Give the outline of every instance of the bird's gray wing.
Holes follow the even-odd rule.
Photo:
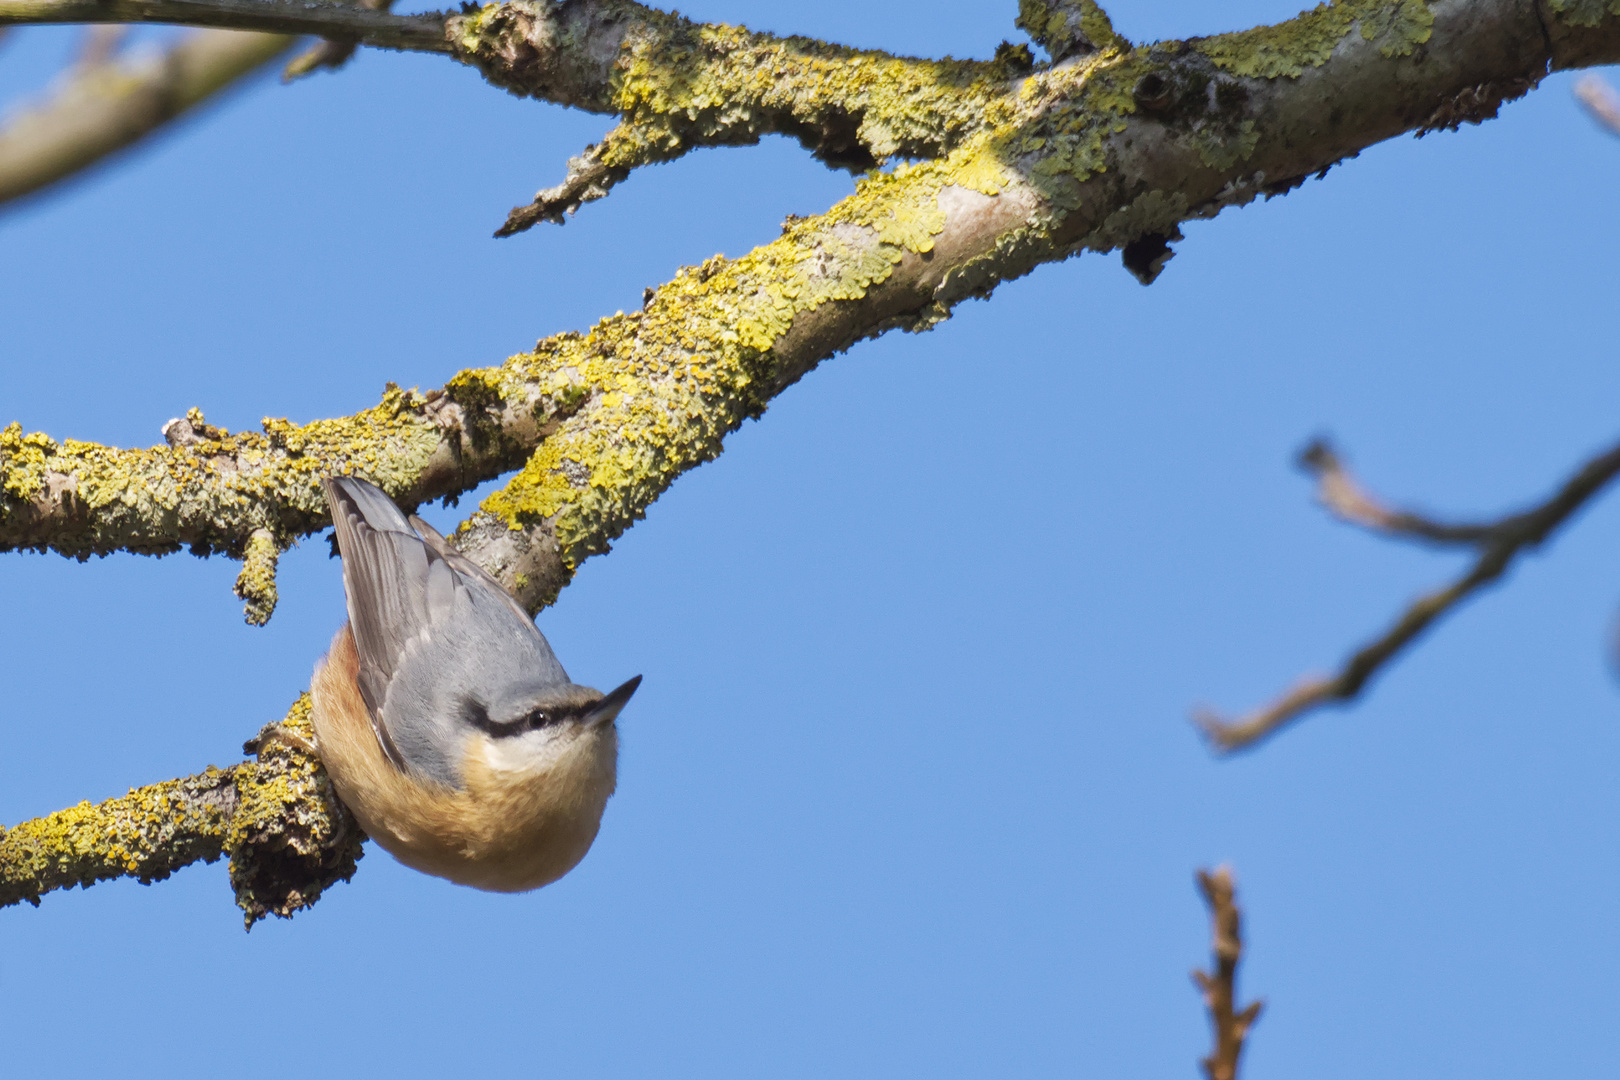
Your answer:
[[[496,578],[456,549],[431,525],[416,515],[409,517],[409,523],[420,535],[425,543],[449,564],[462,578],[478,581],[491,593],[505,602],[526,625],[533,626],[533,618]],[[534,632],[539,635],[537,627]]]
[[[350,477],[323,480],[343,560],[347,603],[360,664],[358,682],[380,744],[395,766],[459,786],[460,729],[456,721],[472,696],[511,698],[534,688],[567,681],[567,676],[530,617],[494,578],[448,546],[444,538],[419,518],[407,519],[386,495],[371,484]]]
[[[322,483],[335,528],[342,564],[349,620],[359,660],[358,686],[384,751],[401,769],[406,765],[380,717],[388,685],[409,642],[428,628],[429,553],[396,505],[371,483],[349,477],[325,478]]]

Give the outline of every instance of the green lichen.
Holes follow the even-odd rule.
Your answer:
[[[1126,46],[1123,40],[1117,35],[1106,12],[1093,0],[1019,0],[1019,13],[1014,23],[1057,60],[1077,51],[1081,52]]]
[[[1144,49],[1122,52],[1107,49],[1076,64],[1026,80],[1019,96],[1034,114],[1029,122],[1004,127],[992,137],[997,156],[1020,163],[1022,175],[1062,212],[1078,208],[1082,184],[1105,169],[1108,138],[1124,130],[1136,107],[1131,87],[1148,67]]]
[[[1620,0],[1548,0],[1548,5],[1551,10],[1561,21],[1574,26],[1589,28],[1598,26],[1609,16],[1620,16]]]
[[[1242,161],[1248,161],[1259,141],[1260,135],[1253,120],[1244,119],[1235,126],[1212,124],[1196,126],[1192,131],[1193,139],[1201,161],[1211,168],[1224,173]]]
[[[1380,54],[1388,58],[1410,55],[1430,38],[1435,17],[1424,0],[1337,0],[1319,5],[1288,22],[1199,40],[1193,44],[1219,67],[1240,76],[1256,78],[1297,77],[1309,67],[1320,67],[1330,58],[1340,42],[1358,26],[1362,37],[1369,42],[1380,42]]]
[[[25,433],[19,423],[13,422],[0,431],[0,478],[0,493],[9,499],[21,501],[30,500],[45,490],[49,463],[60,449],[58,443],[41,433]]]
[[[1090,42],[1099,49],[1126,47],[1127,43],[1116,33],[1106,12],[1092,0],[1081,0],[1082,13],[1081,20],[1081,31]]]
[[[780,38],[726,25],[700,25],[672,16],[648,13],[648,32],[626,36],[626,50],[613,75],[612,100],[623,122],[598,152],[605,165],[628,167],[669,158],[694,145],[748,143],[772,131],[795,135],[832,164],[861,169],[900,156],[933,156],[995,119],[1010,75],[1003,65],[968,61],[903,58],[876,51],[850,49],[800,37]]]

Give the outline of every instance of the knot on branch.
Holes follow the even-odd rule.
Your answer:
[[[225,429],[208,424],[202,411],[192,406],[183,418],[172,418],[162,426],[161,433],[169,447],[180,449],[195,446],[207,441],[221,442],[228,438],[229,434]]]
[[[283,721],[268,726],[243,748],[258,755],[258,763],[243,766],[237,781],[237,806],[224,842],[230,857],[230,880],[248,929],[270,914],[289,919],[296,911],[312,906],[329,886],[351,878],[363,853],[364,833],[339,797],[313,749],[314,730],[310,723],[310,700],[307,693],[300,696]]]
[[[1094,0],[1020,0],[1016,25],[1049,54],[1054,63],[1074,57],[1082,57],[1125,43],[1113,30],[1110,19]]]
[[[469,9],[445,20],[445,34],[453,56],[480,69],[490,82],[516,93],[599,112],[610,108],[610,76],[627,30],[643,22],[678,19],[627,0],[600,0],[594,3],[557,3],[550,0],[513,0]]]

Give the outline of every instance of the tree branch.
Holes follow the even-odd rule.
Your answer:
[[[1004,104],[1013,78],[1029,69],[1009,53],[992,62],[917,59],[693,21],[625,0],[584,0],[572,4],[495,4],[450,22],[456,58],[479,68],[490,82],[515,93],[622,117],[622,124],[572,162],[562,185],[539,192],[530,204],[513,210],[497,235],[512,235],[542,220],[560,222],[582,203],[602,196],[636,167],[673,160],[698,147],[753,145],[766,133],[792,136],[829,166],[861,173],[897,158],[936,158],[1007,113]]]
[[[1230,868],[1223,866],[1212,872],[1201,870],[1196,874],[1199,887],[1211,912],[1213,971],[1193,970],[1193,979],[1202,991],[1212,1024],[1214,1043],[1211,1053],[1201,1061],[1208,1080],[1236,1080],[1245,1038],[1262,1011],[1263,1003],[1256,1001],[1237,1011],[1236,975],[1242,955],[1241,912],[1235,901],[1235,886]]]
[[[334,792],[317,758],[296,746],[297,740],[311,737],[308,696],[303,695],[282,723],[266,729],[285,729],[293,739],[257,739],[249,749],[262,749],[258,760],[142,788],[96,805],[86,803],[0,831],[0,908],[24,901],[37,905],[46,892],[126,876],[149,885],[194,862],[229,857],[231,882],[248,927],[270,914],[286,917],[313,904],[331,883],[349,880],[362,853],[363,833]]]
[[[257,31],[279,34],[353,38],[368,46],[409,51],[448,52],[444,13],[400,16],[329,0],[0,0],[0,25],[96,23],[156,23]]]
[[[1389,536],[1414,539],[1438,545],[1480,544],[1501,528],[1499,523],[1471,524],[1451,524],[1439,522],[1412,511],[1388,509],[1377,497],[1366,490],[1344,465],[1334,449],[1326,440],[1318,439],[1307,445],[1298,456],[1298,464],[1317,479],[1317,500],[1340,520]]]
[[[1574,90],[1577,97],[1592,118],[1612,134],[1620,136],[1620,96],[1606,80],[1596,75],[1587,75],[1577,82]]]
[[[587,335],[559,334],[497,367],[465,371],[426,395],[389,388],[381,404],[350,417],[299,425],[266,419],[262,432],[224,433],[195,413],[166,427],[169,446],[129,451],[23,433],[19,424],[0,431],[0,548],[51,549],[80,558],[112,551],[254,554],[243,594],[263,599],[271,552],[328,525],[317,480],[333,472],[366,475],[404,504],[460,494],[485,479],[518,469],[452,537],[533,611],[551,600],[585,558],[605,550],[683,472],[719,454],[725,436],[822,361],[865,337],[937,324],[961,301],[1078,251],[1163,247],[1180,222],[1288,190],[1347,155],[1444,115],[1455,119],[1460,94],[1475,102],[1523,90],[1552,67],[1620,59],[1620,18],[1602,13],[1588,25],[1519,0],[1341,0],[1274,27],[1131,49],[1120,43],[1013,80],[1004,65],[892,67],[869,53],[688,23],[618,0],[508,4],[447,19],[454,54],[478,64],[499,86],[607,112],[629,100],[657,115],[719,115],[721,90],[770,105],[777,84],[794,88],[779,117],[816,116],[817,98],[794,78],[841,79],[829,102],[848,91],[881,103],[888,81],[919,111],[883,141],[850,111],[858,145],[904,148],[913,131],[938,140],[938,156],[861,178],[853,195],[819,217],[789,220],[781,237],[736,260],[716,256],[652,292],[641,311],[603,319]],[[720,80],[699,96],[683,75],[707,72],[743,51],[755,67],[746,86]],[[397,17],[320,7],[321,24],[297,30],[334,36],[369,19],[398,32]],[[152,0],[164,9],[285,11],[291,5],[233,0]],[[0,12],[53,6],[43,0],[0,0]],[[720,124],[715,139],[751,129]],[[119,0],[96,12],[144,6]]]
[[[210,29],[185,36],[159,55],[120,61],[114,54],[78,63],[49,99],[12,118],[0,131],[0,204],[25,196],[78,173],[115,152],[140,141],[198,105],[210,99],[292,47],[293,37]]]
[[[1304,678],[1275,701],[1233,722],[1201,709],[1193,718],[1215,749],[1223,753],[1250,748],[1288,724],[1323,706],[1353,700],[1376,673],[1434,622],[1480,588],[1498,579],[1521,553],[1535,548],[1620,472],[1620,444],[1589,460],[1550,499],[1535,508],[1487,524],[1447,525],[1410,512],[1389,510],[1360,486],[1325,443],[1316,442],[1301,455],[1302,463],[1318,477],[1318,498],[1339,518],[1389,535],[1435,543],[1473,546],[1479,551],[1475,563],[1458,581],[1415,600],[1385,633],[1356,652],[1335,675]]]
[[[326,38],[311,45],[288,63],[283,73],[283,82],[289,82],[307,75],[319,69],[337,70],[346,64],[352,57],[359,45],[359,40],[351,35],[339,38]],[[389,12],[395,0],[355,0],[360,7],[382,12]]]
[[[1057,62],[1125,44],[1114,31],[1110,19],[1094,0],[1020,0],[1016,25],[1025,32]]]

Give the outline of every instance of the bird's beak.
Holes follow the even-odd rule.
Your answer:
[[[639,675],[632,678],[606,695],[581,718],[585,727],[593,728],[613,721],[638,688],[643,678]]]

